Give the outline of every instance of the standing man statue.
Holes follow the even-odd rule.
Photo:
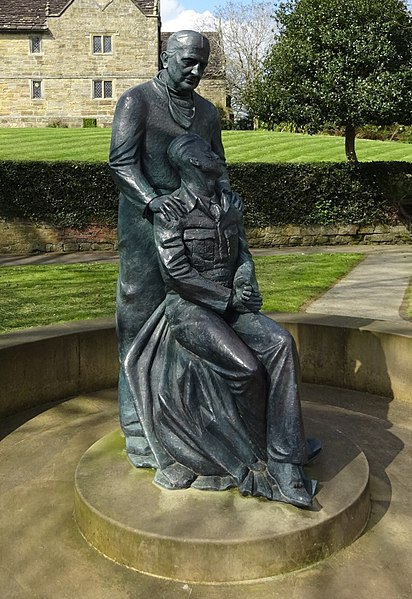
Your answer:
[[[149,82],[135,86],[124,93],[118,102],[113,123],[110,157],[110,169],[120,192],[118,228],[118,240],[120,267],[117,296],[117,326],[121,367],[119,383],[119,409],[121,426],[126,438],[127,455],[135,466],[150,467],[155,466],[155,460],[143,433],[124,372],[123,363],[131,344],[141,328],[165,297],[164,285],[159,271],[151,221],[154,213],[160,213],[167,219],[177,218],[185,214],[185,206],[171,194],[180,187],[180,178],[167,159],[167,149],[171,141],[185,132],[193,133],[208,141],[221,161],[222,173],[216,183],[216,193],[231,196],[221,137],[218,113],[211,103],[194,92],[200,81],[208,62],[210,47],[206,37],[194,31],[180,31],[170,36],[166,51],[160,55],[164,68]]]
[[[120,266],[117,297],[117,327],[121,366],[119,382],[119,412],[129,460],[137,467],[156,468],[155,483],[167,488],[225,489],[236,485],[245,495],[256,495],[305,507],[311,505],[315,485],[304,476],[303,466],[320,451],[320,443],[304,439],[298,391],[298,361],[293,343],[287,332],[258,313],[261,302],[241,224],[242,201],[230,188],[221,139],[218,113],[212,104],[194,92],[208,63],[210,45],[206,37],[194,31],[181,31],[172,35],[161,57],[164,68],[150,81],[130,89],[119,100],[114,118],[110,156],[111,172],[120,190],[118,232]],[[176,163],[170,149],[184,147],[191,138],[195,149]],[[185,272],[191,260],[200,266],[191,267],[190,276]],[[179,299],[171,286],[171,281],[177,281]],[[207,177],[209,161],[214,166]]]

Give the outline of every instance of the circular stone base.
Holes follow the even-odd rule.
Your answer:
[[[298,569],[326,557],[354,541],[365,527],[369,517],[370,503],[368,488],[369,468],[365,456],[355,444],[342,434],[318,422],[310,422],[309,426],[323,442],[324,450],[317,463],[305,469],[309,476],[320,481],[313,510],[303,510],[287,504],[249,497],[242,497],[236,489],[220,492],[188,489],[174,491],[164,490],[152,484],[154,470],[134,468],[127,460],[122,434],[117,430],[96,442],[81,458],[75,476],[75,517],[80,530],[90,544],[111,559],[144,573],[185,582],[232,582],[263,578]]]

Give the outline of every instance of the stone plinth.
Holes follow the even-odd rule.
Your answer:
[[[308,474],[319,481],[317,504],[313,510],[302,510],[286,504],[241,496],[238,491],[210,492],[194,490],[166,491],[152,484],[153,471],[133,468],[127,460],[121,433],[116,431],[102,438],[84,454],[77,468],[75,479],[75,517],[80,530],[89,543],[112,560],[144,573],[185,582],[231,582],[265,578],[298,569],[325,558],[354,541],[360,535],[368,520],[370,508],[368,485],[369,469],[365,456],[355,444],[342,434],[318,422],[311,422],[310,428],[323,440],[324,452],[317,462],[306,470]]]

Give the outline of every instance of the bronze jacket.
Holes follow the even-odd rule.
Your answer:
[[[160,213],[155,215],[154,224],[154,233],[161,273],[164,281],[167,293],[176,294],[185,299],[222,313],[227,309],[230,300],[234,278],[241,275],[257,289],[254,267],[244,231],[242,212],[226,200],[221,205],[217,198],[199,198],[181,190],[176,195],[185,201],[188,213],[178,220],[167,221]]]

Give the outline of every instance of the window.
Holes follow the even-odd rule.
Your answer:
[[[112,35],[93,35],[93,54],[109,53],[113,52],[112,51]]]
[[[30,51],[32,54],[36,54],[41,53],[42,48],[41,47],[41,37],[39,36],[34,36],[30,38]]]
[[[105,99],[113,97],[113,85],[112,81],[95,80],[93,83],[93,98],[99,99]]]
[[[34,99],[42,99],[43,95],[42,90],[42,81],[40,80],[33,80],[31,83],[31,98]]]

